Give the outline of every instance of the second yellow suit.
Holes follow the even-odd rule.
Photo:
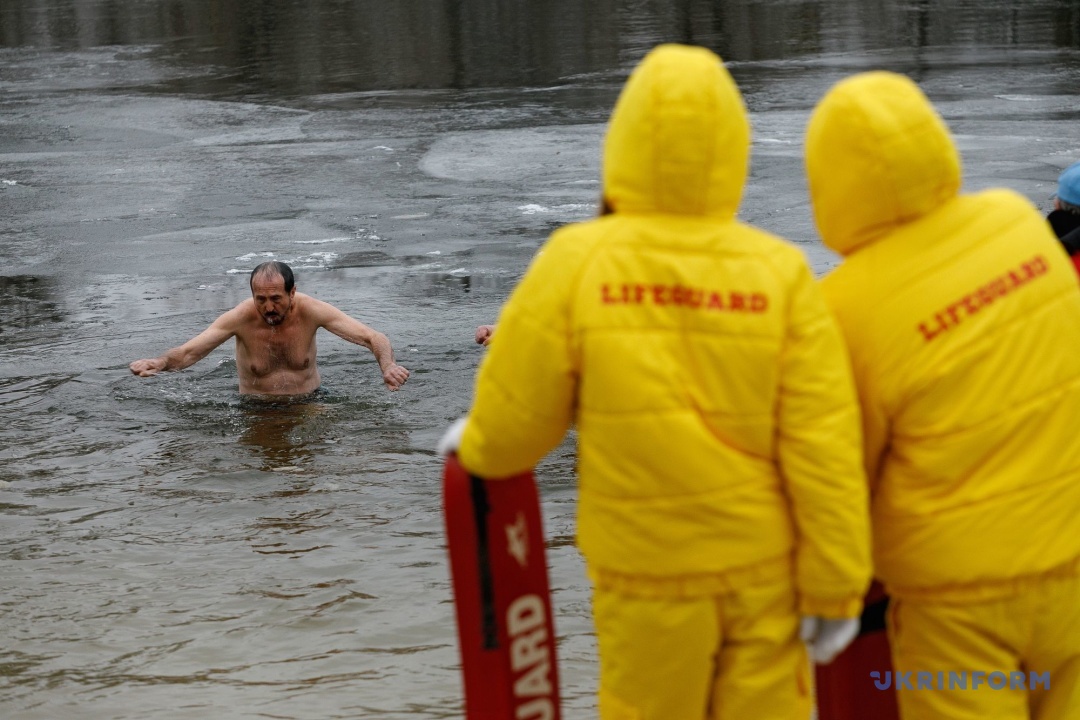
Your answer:
[[[1053,676],[1049,692],[1008,689],[900,691],[904,720],[981,718],[1080,718],[1080,441],[1080,291],[1075,270],[1041,214],[1024,198],[1006,189],[960,194],[960,160],[945,125],[915,84],[901,76],[880,72],[860,75],[838,84],[817,106],[807,130],[806,161],[815,217],[824,242],[845,259],[824,281],[825,293],[846,337],[862,408],[866,468],[871,488],[875,570],[893,597],[891,640],[898,671],[1049,672]]]

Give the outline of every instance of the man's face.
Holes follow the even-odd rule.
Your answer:
[[[260,275],[252,280],[252,294],[257,310],[266,323],[272,326],[280,325],[285,319],[291,307],[295,287],[287,293],[284,288],[284,279],[279,275]]]

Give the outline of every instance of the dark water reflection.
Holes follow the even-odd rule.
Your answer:
[[[311,459],[314,449],[310,447],[303,431],[316,424],[320,417],[331,411],[331,407],[315,398],[307,400],[265,403],[249,402],[242,405],[243,419],[243,430],[237,439],[240,444],[250,449],[263,461],[262,469],[267,470],[291,469],[300,468]]]
[[[410,88],[518,87],[555,84],[576,76],[618,70],[659,40],[710,46],[730,62],[775,60],[827,53],[976,46],[1080,48],[1080,2],[1069,0],[933,2],[877,0],[535,0],[525,3],[479,0],[240,0],[224,3],[214,0],[23,0],[0,6],[0,46],[45,47],[71,51],[104,46],[152,46],[157,57],[203,69],[201,74],[170,79],[166,89],[201,94],[283,96]]]
[[[26,330],[40,325],[60,322],[65,317],[57,302],[57,279],[47,276],[32,276],[26,275],[4,276],[0,275],[0,335],[9,334],[14,330]]]

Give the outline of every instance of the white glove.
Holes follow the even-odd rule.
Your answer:
[[[817,664],[828,664],[849,645],[857,635],[860,627],[860,622],[858,618],[841,619],[830,619],[813,616],[805,616],[801,619],[800,630],[800,637],[807,645],[810,657]]]
[[[467,422],[467,418],[458,418],[447,430],[439,441],[436,450],[441,457],[445,457],[457,451],[460,445]]]

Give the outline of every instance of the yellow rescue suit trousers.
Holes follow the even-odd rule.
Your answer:
[[[812,711],[811,671],[805,647],[798,637],[799,621],[793,589],[785,584],[742,588],[723,595],[681,599],[640,598],[598,588],[594,589],[593,607],[600,657],[599,711],[602,720],[808,720]]]
[[[929,600],[893,600],[890,607],[889,630],[895,672],[909,672],[915,689],[896,689],[902,720],[1080,720],[1080,577],[1074,576],[1048,576],[1028,582],[1004,597],[968,603],[951,603]],[[950,679],[949,672],[966,674],[966,688]],[[917,688],[918,672],[926,673],[929,687]],[[974,688],[975,674],[981,674],[979,688]]]

